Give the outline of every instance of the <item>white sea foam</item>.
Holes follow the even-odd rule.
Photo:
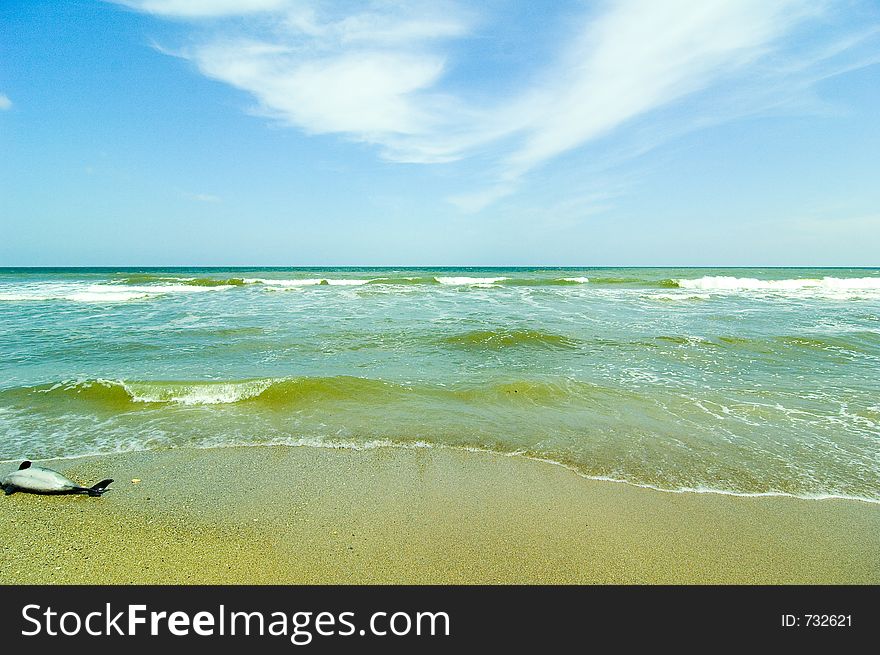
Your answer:
[[[32,283],[18,286],[12,291],[0,293],[0,301],[39,301],[62,300],[76,302],[98,303],[105,302],[121,302],[172,294],[189,294],[228,289],[232,287],[227,285],[212,287],[205,287],[176,284],[133,286],[117,284],[76,284]]]
[[[98,378],[94,379],[78,379],[56,383],[44,389],[38,389],[35,393],[48,394],[60,389],[80,392],[96,387],[119,388],[125,391],[133,402],[148,403],[165,403],[187,405],[209,405],[234,403],[258,396],[275,383],[284,382],[285,378],[270,378],[233,382],[213,382],[169,383],[131,382],[115,379]]]
[[[273,379],[251,381],[231,383],[200,383],[165,385],[153,385],[146,383],[116,383],[124,388],[134,402],[149,403],[169,403],[185,405],[208,405],[233,403],[258,396],[277,381]]]
[[[51,297],[43,294],[20,292],[8,292],[6,293],[0,293],[0,301],[8,301],[12,302],[19,301],[41,301],[50,300]]]
[[[445,285],[453,285],[457,286],[472,285],[476,286],[483,285],[493,285],[509,279],[508,277],[435,277],[434,279],[439,283]]]
[[[880,277],[845,278],[829,277],[818,279],[795,279],[763,280],[755,278],[741,278],[729,276],[705,276],[697,279],[680,279],[676,281],[680,288],[727,292],[748,291],[792,292],[850,292],[859,291],[880,292]]]
[[[580,283],[584,284],[589,282],[589,278],[585,277],[569,277],[565,278],[562,278],[564,281]]]

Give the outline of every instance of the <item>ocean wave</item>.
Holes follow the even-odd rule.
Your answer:
[[[497,282],[492,286],[536,287],[555,286],[574,287],[590,283],[590,279],[586,277],[539,278],[529,278],[513,277]]]
[[[434,276],[395,276],[393,277],[380,277],[369,280],[369,284],[376,285],[435,285],[440,284]]]
[[[634,277],[600,277],[594,276],[589,279],[590,285],[605,286],[624,286],[642,288],[678,288],[678,282],[673,279],[650,279]]]
[[[438,384],[411,384],[351,376],[268,378],[232,381],[137,381],[102,379],[73,380],[32,387],[14,387],[0,391],[0,397],[29,404],[36,402],[91,403],[111,409],[132,409],[145,405],[227,405],[243,403],[255,403],[276,408],[293,407],[312,402],[345,400],[369,404],[420,397],[435,398],[468,403],[528,403],[546,405],[565,404],[575,398],[588,399],[600,396],[631,397],[629,392],[569,379],[550,382],[538,380],[514,380],[489,384],[450,386]]]
[[[511,278],[503,276],[497,277],[477,277],[455,276],[453,277],[435,277],[437,282],[444,285],[459,286],[471,286],[494,285]]]
[[[183,283],[189,286],[206,287],[242,286],[246,284],[245,280],[241,278],[215,279],[214,278],[191,278],[185,280]]]
[[[655,393],[602,386],[570,378],[518,379],[487,383],[400,383],[371,378],[337,376],[208,381],[145,381],[96,378],[0,390],[0,405],[7,410],[3,425],[12,427],[13,443],[3,446],[7,457],[19,452],[42,456],[82,453],[89,451],[197,446],[299,445],[366,450],[381,447],[449,447],[521,456],[564,466],[586,477],[618,481],[666,491],[758,496],[843,497],[874,496],[869,475],[861,485],[839,476],[822,478],[776,476],[770,468],[763,477],[743,463],[743,476],[700,474],[707,469],[677,470],[677,466],[644,467],[629,461],[626,448],[615,460],[578,447],[593,435],[604,440],[610,417],[615,425],[625,415],[657,412]],[[532,416],[557,416],[579,432],[574,449],[563,448],[548,423],[535,423],[534,432],[527,426]],[[742,405],[719,410],[719,420],[727,421],[745,411]],[[477,430],[460,430],[460,418],[477,419]],[[666,337],[664,341],[681,345],[702,340],[685,337]],[[875,403],[865,416],[874,431],[877,419]],[[800,411],[795,408],[768,405],[759,411]],[[516,422],[524,421],[524,432],[517,433]],[[847,409],[852,414],[862,412],[861,405]],[[639,443],[638,427],[634,426],[634,443]],[[690,399],[679,410],[694,406]]]
[[[367,279],[327,278],[278,279],[268,278],[244,278],[243,284],[260,284],[271,287],[303,287],[324,285],[331,286],[360,286],[364,285],[389,286],[439,285],[448,286],[472,286],[480,288],[488,288],[498,286],[562,286],[586,284],[590,281],[588,277],[528,278],[503,276],[491,277],[455,276],[383,276]]]
[[[23,285],[15,290],[0,293],[0,301],[18,302],[37,301],[53,301],[57,300],[90,303],[123,302],[173,294],[194,293],[232,288],[229,284],[197,286],[185,284],[162,284],[138,286],[132,286],[117,284],[94,284],[84,285],[34,284],[32,285]]]
[[[236,286],[242,286],[246,284],[245,279],[236,277],[228,278],[196,277],[198,278],[142,273],[133,273],[117,279],[112,282],[134,286],[145,285],[178,284],[182,284],[190,286],[211,287]]]
[[[117,283],[129,285],[139,285],[156,283],[160,282],[164,283],[170,281],[178,281],[179,278],[172,276],[151,274],[149,273],[131,273],[126,275],[123,277],[116,277],[113,281]]]
[[[679,288],[724,292],[755,291],[784,292],[855,292],[859,291],[880,292],[880,277],[846,278],[831,277],[817,278],[804,278],[769,280],[763,280],[755,278],[741,278],[729,276],[706,276],[696,279],[679,279],[675,281]]]
[[[29,392],[33,394],[44,394],[50,397],[92,402],[110,407],[128,406],[134,404],[216,405],[235,403],[258,396],[278,380],[264,379],[224,382],[148,382],[116,380],[98,378],[86,380],[67,381],[39,387],[4,390],[2,395],[15,395],[22,392]]]
[[[298,288],[318,286],[339,286],[343,287],[368,285],[385,286],[412,286],[416,285],[471,286],[479,288],[489,288],[497,286],[576,286],[590,283],[590,278],[583,276],[549,278],[550,277],[513,277],[505,276],[485,277],[463,276],[403,276],[399,275],[352,279],[348,278],[319,277],[309,278],[253,278],[237,277],[227,278],[162,276],[147,274],[133,274],[113,281],[107,286],[116,286],[127,285],[131,288],[155,290],[164,287],[179,285],[198,287],[219,287],[259,285],[272,289]]]
[[[248,284],[261,284],[270,287],[290,288],[312,286],[359,286],[367,284],[372,281],[368,279],[344,279],[322,278],[288,279],[254,278],[245,278],[243,281]]]

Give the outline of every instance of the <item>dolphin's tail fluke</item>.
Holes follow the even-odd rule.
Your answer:
[[[96,484],[87,490],[89,496],[96,497],[100,497],[107,489],[107,487],[114,481],[111,479],[106,479]]]

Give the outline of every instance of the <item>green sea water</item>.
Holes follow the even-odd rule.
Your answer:
[[[520,454],[563,464],[584,474],[667,490],[857,498],[880,503],[880,269],[656,269],[634,268],[525,269],[472,268],[444,269],[331,268],[177,269],[0,269],[0,459],[66,457],[133,450],[280,443],[340,448],[409,447],[458,447]]]

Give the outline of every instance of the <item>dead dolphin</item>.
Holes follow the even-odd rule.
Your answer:
[[[113,480],[107,479],[100,482],[91,487],[84,487],[53,470],[33,464],[29,461],[23,461],[18,470],[5,476],[0,482],[0,486],[7,496],[19,491],[28,493],[47,494],[86,494],[93,497],[99,497],[106,491],[108,486]]]

